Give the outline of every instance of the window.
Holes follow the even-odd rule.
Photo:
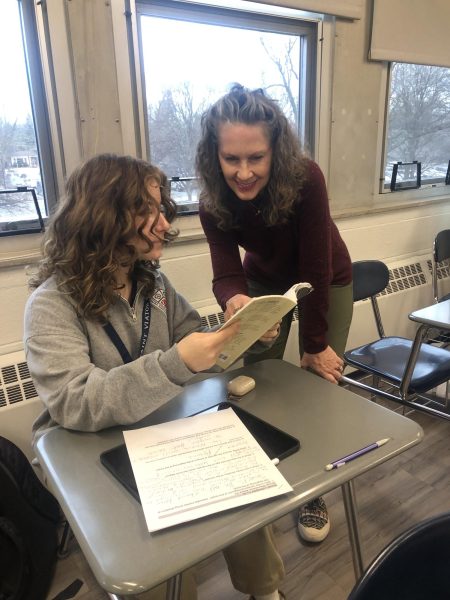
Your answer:
[[[33,2],[32,0],[3,0],[0,4],[0,78],[1,84],[0,99],[0,190],[15,190],[19,188],[34,188],[42,215],[47,216],[56,199],[56,188],[52,155],[50,147],[49,123],[45,105],[45,99]],[[1,193],[0,198],[0,233],[13,231],[17,233],[40,230],[39,221],[32,193]]]
[[[195,153],[200,131],[200,116],[208,106],[229,90],[230,84],[237,82],[251,88],[262,87],[273,97],[278,99],[286,114],[298,130],[303,143],[310,152],[314,152],[314,123],[317,22],[302,20],[298,17],[298,11],[285,11],[286,15],[295,12],[296,19],[248,11],[254,6],[241,10],[159,0],[138,3],[138,23],[147,136],[147,150],[149,159],[163,169],[172,180],[172,195],[179,205],[180,214],[197,212],[198,205],[194,166]],[[237,7],[245,3],[233,2]]]
[[[387,137],[386,142],[386,159],[384,169],[384,188],[389,189],[394,163],[398,162],[407,163],[421,162],[421,186],[444,184],[450,158],[450,68],[401,63],[392,63],[391,68]]]

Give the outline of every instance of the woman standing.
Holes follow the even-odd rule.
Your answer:
[[[348,251],[330,214],[328,197],[323,175],[318,165],[303,154],[298,139],[278,105],[260,89],[252,91],[236,84],[230,92],[221,98],[204,113],[202,120],[202,134],[197,150],[196,165],[201,184],[200,217],[210,248],[214,276],[213,289],[217,300],[224,310],[226,319],[254,296],[283,293],[295,283],[305,281],[312,284],[314,291],[300,302],[299,337],[300,365],[337,384],[343,371],[343,356],[353,310],[351,262]],[[329,519],[324,501],[320,498],[305,506],[299,513],[299,533],[306,541],[322,541],[329,532]],[[264,353],[246,359],[246,364],[268,358],[282,358],[290,329],[292,313],[283,318],[280,335],[274,345]],[[246,251],[242,262],[240,248]]]

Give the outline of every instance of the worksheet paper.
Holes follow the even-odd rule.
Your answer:
[[[273,497],[292,491],[291,487],[232,409],[228,408],[214,413],[207,413],[140,429],[123,432],[141,501],[148,529],[152,532],[238,506]]]

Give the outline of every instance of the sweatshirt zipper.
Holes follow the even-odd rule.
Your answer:
[[[132,319],[134,323],[135,322],[137,321],[136,306],[142,288],[137,291],[133,304],[134,305],[130,305],[128,301],[119,294],[117,294],[117,295],[121,301],[125,303],[128,309]]]
[[[137,318],[136,311],[136,305],[138,301],[140,293],[142,288],[141,288],[139,289],[138,289],[135,296],[134,301],[132,306],[130,306],[131,315],[134,322],[136,322]]]

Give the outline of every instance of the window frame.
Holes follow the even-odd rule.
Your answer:
[[[30,100],[32,117],[38,150],[38,157],[43,186],[45,203],[49,214],[56,205],[58,197],[58,179],[50,121],[50,110],[46,93],[43,67],[41,59],[37,17],[33,0],[18,0],[19,17],[21,22],[22,40]],[[18,235],[25,233],[20,229],[40,226],[37,218],[32,220],[24,219],[16,221],[19,226]],[[40,233],[38,228],[36,232],[30,235],[34,236]],[[43,217],[45,223],[47,218]]]
[[[387,159],[387,145],[389,121],[389,106],[391,82],[392,62],[383,62],[380,90],[380,109],[379,114],[383,116],[378,132],[377,151],[376,179],[374,183],[374,194],[377,199],[377,207],[384,210],[389,208],[397,209],[403,206],[418,204],[428,204],[433,201],[447,201],[450,197],[450,186],[445,184],[445,182],[431,182],[427,183],[422,180],[420,188],[400,190],[401,193],[390,191],[390,185],[385,182],[385,167]]]

